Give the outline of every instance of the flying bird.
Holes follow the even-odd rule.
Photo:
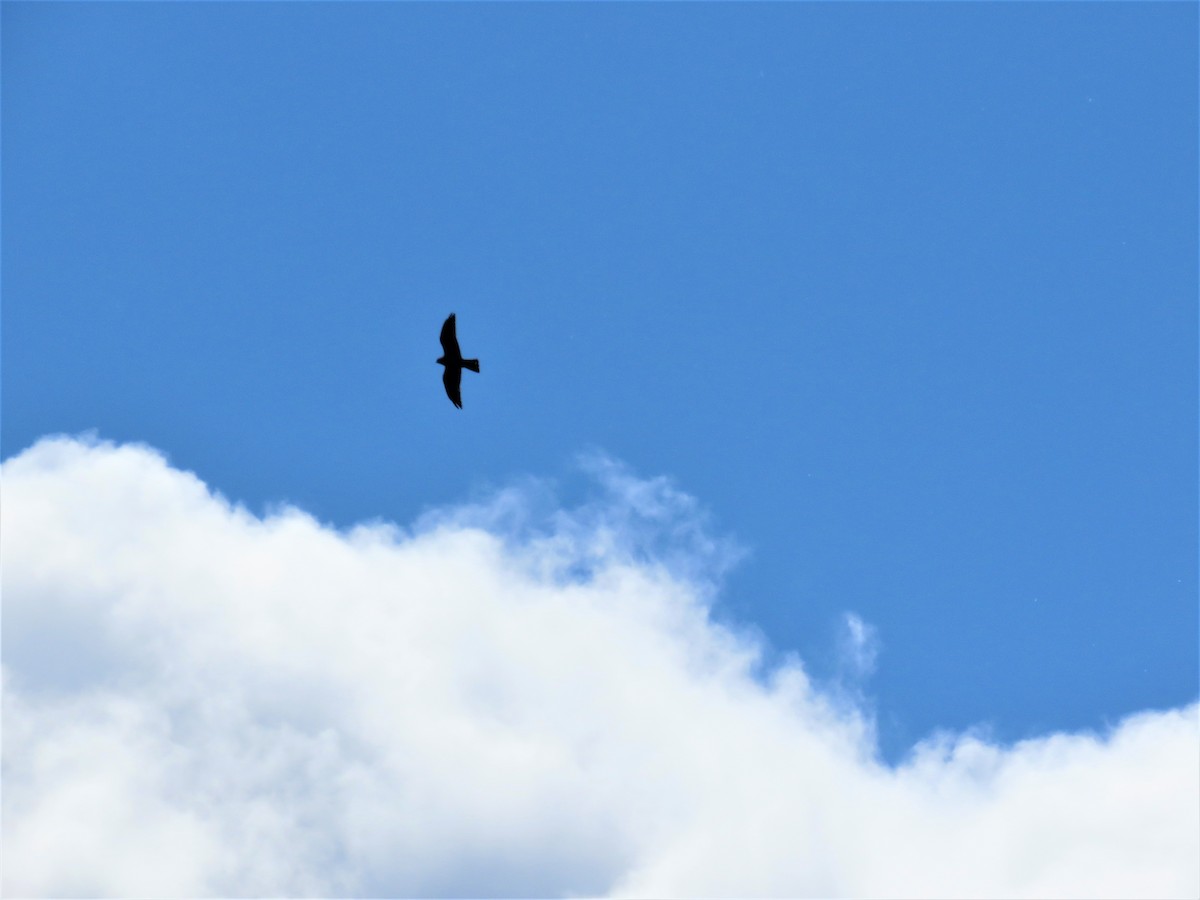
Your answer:
[[[440,340],[444,354],[436,362],[444,366],[443,381],[447,395],[453,404],[461,410],[462,406],[460,387],[462,369],[466,368],[478,373],[480,368],[478,359],[463,359],[456,335],[456,319],[453,312],[445,321],[441,329]]]

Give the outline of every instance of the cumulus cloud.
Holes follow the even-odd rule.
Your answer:
[[[640,480],[600,457],[590,462],[600,496],[572,510],[558,509],[536,481],[498,493],[490,502],[429,514],[408,530],[380,522],[338,532],[291,508],[261,518],[229,503],[146,447],[47,438],[3,465],[3,891],[11,895],[269,896],[274,895],[1006,896],[1196,896],[1200,889],[1200,720],[1196,707],[1138,714],[1102,734],[1055,734],[1005,747],[971,735],[943,735],[923,743],[898,767],[879,761],[868,716],[813,686],[796,660],[768,670],[753,639],[714,622],[708,613],[719,571],[736,552],[709,535],[694,501],[662,480]],[[847,619],[850,647],[863,673],[872,665],[874,638],[862,620]]]

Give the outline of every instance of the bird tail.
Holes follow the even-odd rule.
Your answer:
[[[462,366],[474,372],[479,373],[480,371],[479,359],[462,359]]]

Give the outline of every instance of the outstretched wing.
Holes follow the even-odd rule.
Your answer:
[[[441,329],[440,340],[445,356],[454,359],[462,358],[456,335],[456,323],[455,314],[451,313],[445,321]],[[458,376],[456,374],[456,385]]]
[[[460,366],[452,365],[445,365],[443,375],[443,381],[446,392],[449,398],[455,406],[461,409],[462,405],[460,391],[461,376],[462,370]]]

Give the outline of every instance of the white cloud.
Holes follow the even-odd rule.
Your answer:
[[[762,675],[758,648],[708,617],[714,573],[732,553],[708,537],[693,501],[662,480],[640,481],[599,458],[591,464],[606,496],[575,511],[556,510],[534,483],[502,493],[489,503],[429,515],[409,532],[380,523],[338,533],[289,508],[262,520],[229,504],[146,448],[55,439],[43,441],[3,466],[3,890],[9,895],[551,895],[1196,896],[1200,891],[1200,720],[1196,707],[1133,716],[1105,735],[1057,734],[1005,748],[968,735],[938,737],[894,769],[877,761],[870,722],[844,702],[817,691],[796,662]],[[856,661],[868,672],[874,637],[846,620]]]
[[[870,675],[874,670],[879,650],[879,641],[876,629],[855,613],[847,612],[843,614],[841,646],[843,665],[853,679],[863,679]]]

